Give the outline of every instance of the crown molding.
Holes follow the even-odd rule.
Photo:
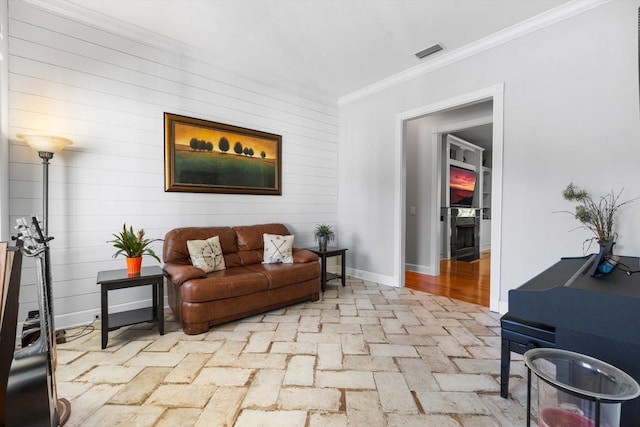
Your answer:
[[[342,106],[392,87],[415,78],[503,44],[574,16],[598,7],[612,0],[573,0],[569,2],[530,18],[454,50],[442,54],[422,64],[415,66],[339,98],[338,105]]]
[[[178,41],[159,33],[147,30],[141,27],[118,20],[65,0],[16,0],[59,16],[99,30],[108,32],[114,35],[190,60],[206,64],[223,72],[234,75],[263,86],[280,91],[290,96],[298,98],[308,102],[335,107],[335,99],[329,99],[324,94],[298,87],[293,87],[287,82],[278,81],[277,76],[267,77],[263,74],[258,79],[242,71],[249,66],[227,58],[223,61],[228,67],[220,66],[219,58],[214,57],[214,53]]]
[[[415,78],[531,33],[607,3],[612,0],[572,0],[564,4],[454,50],[443,53],[427,62],[415,66],[339,98],[336,102],[338,106],[345,105]],[[213,60],[211,53],[186,45],[166,36],[115,19],[63,0],[20,0],[22,2],[95,28],[100,29],[145,45],[190,59],[205,63],[222,71],[235,74],[247,80],[300,97],[299,87],[295,90],[289,89],[274,80],[263,78],[258,80],[242,72],[242,64],[235,64],[227,68],[220,67],[219,62]],[[331,103],[324,94],[314,93],[302,94],[306,100],[326,105]],[[227,64],[233,63],[226,60]]]
[[[20,0],[21,2],[55,14],[62,17],[73,20],[85,25],[102,30],[107,31],[113,34],[156,48],[173,53],[184,53],[185,46],[175,40],[158,33],[153,32],[131,24],[129,24],[75,4],[62,0]]]

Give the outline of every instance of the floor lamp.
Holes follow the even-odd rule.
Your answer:
[[[49,160],[53,158],[54,154],[60,152],[67,146],[72,144],[71,140],[60,137],[44,135],[30,135],[20,134],[16,136],[26,142],[29,146],[37,151],[39,156],[42,160],[43,170],[43,216],[42,229],[44,236],[48,236],[48,192]]]
[[[30,135],[20,134],[16,136],[26,142],[29,146],[37,151],[39,156],[42,160],[43,170],[43,205],[42,232],[45,238],[49,238],[48,231],[48,195],[49,161],[53,158],[54,154],[60,152],[67,146],[72,144],[71,140],[60,137],[44,135]],[[63,398],[59,398],[56,405],[58,410],[59,424],[61,426],[65,424],[69,417],[71,408],[68,400]],[[53,316],[50,321],[53,326]]]

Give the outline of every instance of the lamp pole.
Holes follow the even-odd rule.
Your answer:
[[[49,162],[53,157],[55,153],[59,152],[67,146],[73,143],[68,139],[55,136],[41,135],[31,135],[19,134],[18,137],[26,142],[29,146],[37,151],[39,156],[42,160],[43,168],[43,207],[42,230],[45,237],[48,237],[48,205],[49,169]]]
[[[48,207],[49,167],[49,160],[53,158],[53,153],[45,151],[38,151],[38,156],[42,159],[43,171],[43,223],[42,221],[43,228],[42,230],[45,237],[48,237]]]

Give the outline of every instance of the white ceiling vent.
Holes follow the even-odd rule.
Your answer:
[[[415,53],[415,57],[416,56],[421,59],[432,54],[437,52],[443,50],[443,46],[442,45],[438,43],[419,52]]]

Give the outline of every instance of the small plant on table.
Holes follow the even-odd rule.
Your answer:
[[[131,227],[127,228],[125,223],[121,232],[113,235],[115,239],[107,242],[113,244],[113,246],[119,250],[112,256],[115,258],[120,255],[125,255],[127,259],[127,266],[130,274],[138,274],[140,271],[142,256],[147,255],[151,256],[159,262],[161,261],[155,252],[149,247],[151,243],[158,241],[162,241],[162,239],[150,239],[145,237],[144,229],[140,229],[136,234]]]
[[[321,224],[316,226],[314,233],[314,235],[318,241],[320,250],[326,250],[327,242],[332,242],[335,238],[335,233],[330,225]]]

